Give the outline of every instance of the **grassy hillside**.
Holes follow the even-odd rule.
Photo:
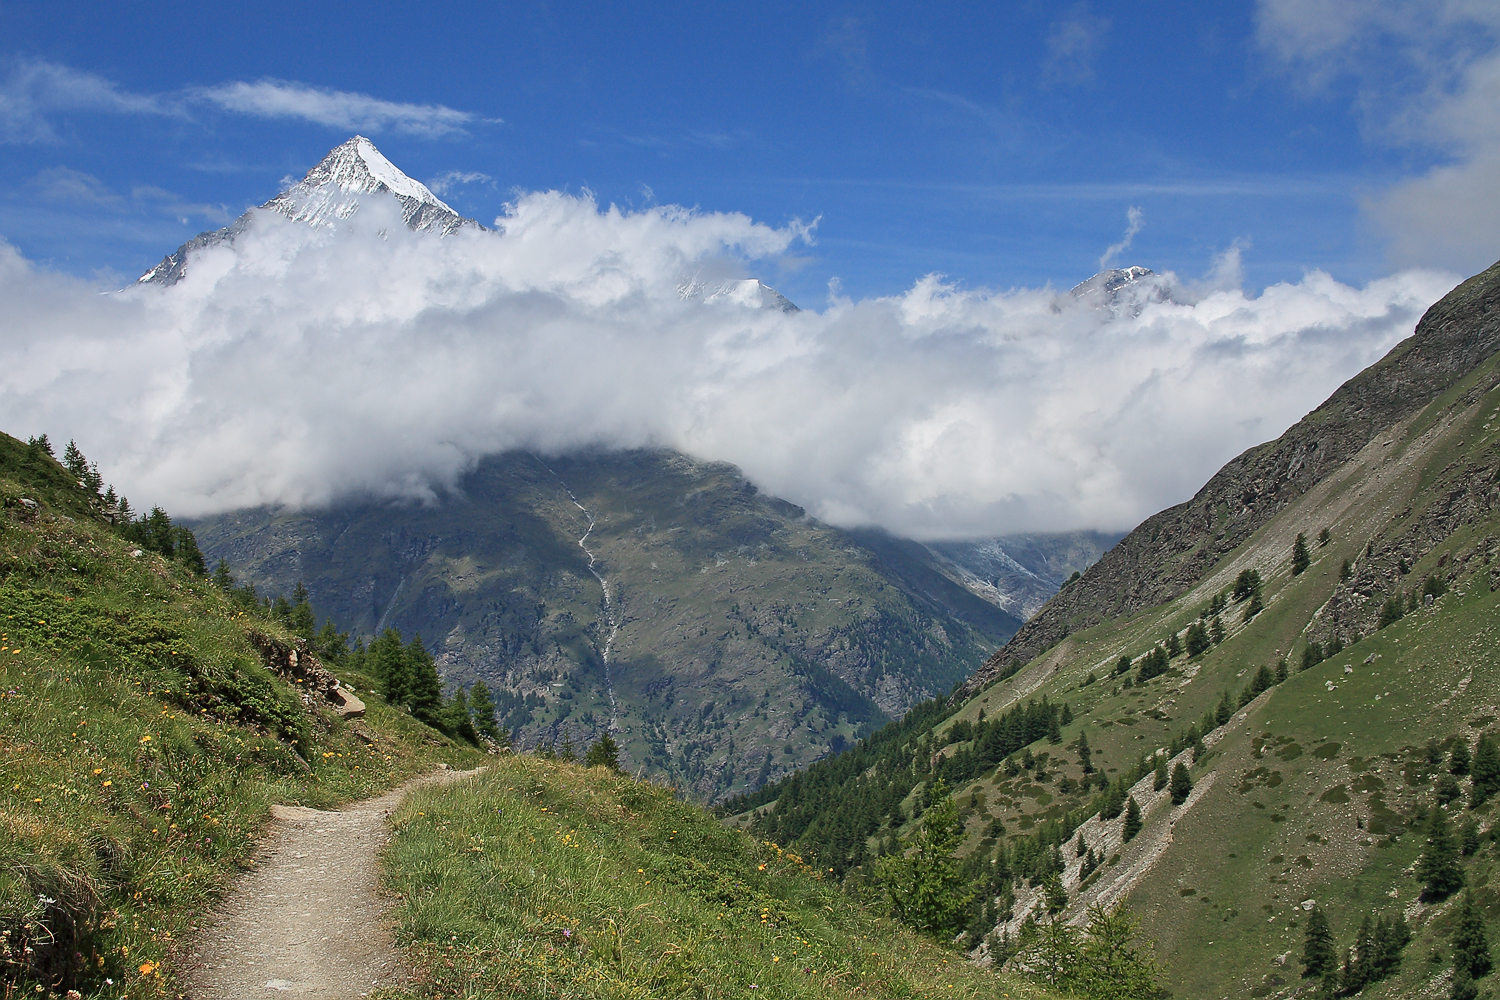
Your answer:
[[[1462,868],[1493,931],[1500,914],[1500,892],[1493,888],[1495,800],[1470,808],[1472,778],[1448,774],[1453,749],[1500,730],[1500,358],[1475,365],[1310,484],[1240,542],[1218,556],[1172,599],[1074,631],[1000,681],[996,672],[959,702],[939,702],[863,747],[863,766],[829,763],[740,804],[755,829],[776,829],[836,866],[850,862],[847,827],[859,823],[863,850],[876,855],[910,832],[936,778],[948,780],[965,824],[967,869],[993,906],[995,921],[976,909],[970,944],[991,935],[978,953],[1000,958],[1028,915],[1041,912],[1044,885],[1052,876],[1068,897],[1067,919],[1080,920],[1087,905],[1128,899],[1165,955],[1170,989],[1183,996],[1288,996],[1303,985],[1299,960],[1312,905],[1329,917],[1339,949],[1352,945],[1362,917],[1403,914],[1416,934],[1395,976],[1364,988],[1362,997],[1447,995],[1457,897],[1422,901],[1415,868],[1434,809],[1475,834]],[[1044,698],[1073,720],[1027,745],[1003,743],[995,719]],[[1158,676],[1141,678],[1147,653],[1196,624],[1223,637],[1198,655],[1174,654]],[[1126,843],[1122,817],[1102,818],[1100,780],[1137,799],[1144,827]],[[1194,788],[1175,806],[1152,772],[1157,760],[1186,765]],[[1246,570],[1259,574],[1259,594],[1234,600],[1233,587]],[[1298,535],[1304,538],[1310,564],[1294,573]],[[1090,747],[1091,774],[1081,766],[1080,736]],[[868,879],[868,864],[851,868],[849,879]],[[1086,874],[1088,853],[1102,864]]]
[[[340,678],[367,702],[363,720],[344,721],[265,668],[246,631],[285,635],[205,579],[122,538],[93,495],[40,450],[0,435],[0,996],[151,998],[179,994],[178,961],[209,909],[246,865],[273,802],[327,807],[384,790],[440,762],[489,770],[466,785],[423,789],[392,818],[397,832],[385,859],[387,887],[399,895],[400,936],[421,976],[408,995],[704,996],[1046,997],[1037,987],[970,966],[959,955],[868,913],[791,853],[727,829],[671,791],[606,770],[523,755],[481,757],[382,703],[367,678],[347,672]]]
[[[327,806],[384,789],[443,760],[459,764],[479,758],[369,696],[360,732],[326,711],[307,711],[293,688],[267,671],[245,636],[247,625],[276,634],[276,626],[248,617],[202,577],[122,539],[100,512],[96,499],[41,451],[0,434],[0,992],[61,993],[68,988],[111,996],[158,996],[173,988],[173,948],[243,864],[273,802]],[[365,694],[363,678],[342,678]]]
[[[502,718],[525,747],[568,736],[582,745],[610,728],[629,768],[672,781],[706,802],[753,787],[839,749],[919,701],[948,691],[1020,625],[1018,621],[949,578],[927,549],[885,538],[873,549],[810,519],[790,503],[762,496],[730,465],[699,463],[668,451],[548,458],[518,452],[485,460],[462,481],[456,494],[432,504],[363,503],[318,512],[240,511],[194,524],[210,563],[225,557],[237,576],[283,593],[305,579],[316,609],[366,637],[390,626],[423,637],[451,685],[482,679],[498,694]]]
[[[885,919],[876,919],[793,853],[725,828],[699,808],[679,802],[665,789],[607,772],[517,755],[498,758],[483,776],[463,786],[415,792],[393,819],[397,833],[388,853],[389,887],[402,896],[399,933],[428,979],[417,995],[612,997],[875,997],[1042,998],[1047,992],[1015,977],[998,975]]]

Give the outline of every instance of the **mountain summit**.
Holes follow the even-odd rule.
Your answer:
[[[424,185],[403,173],[366,138],[357,134],[328,153],[303,179],[260,206],[260,210],[275,212],[291,220],[327,228],[352,217],[369,199],[394,198],[409,229],[445,237],[467,226],[487,231],[478,221],[460,216]],[[678,285],[681,298],[705,302],[727,302],[747,308],[795,313],[799,308],[771,287],[753,278],[705,282],[695,277]],[[223,229],[200,233],[139,277],[136,284],[175,285],[186,275],[190,256],[195,252],[234,241],[253,224],[256,209],[251,209]]]
[[[402,205],[403,221],[414,231],[436,231],[445,237],[466,224],[478,225],[474,220],[461,217],[424,185],[407,176],[378,151],[372,141],[357,135],[332,151],[296,185],[267,202],[262,207],[285,215],[295,221],[305,221],[315,225],[332,225],[335,221],[349,218],[359,209],[362,195],[389,193]]]
[[[467,225],[485,228],[475,221],[458,215],[426,186],[404,174],[365,137],[357,135],[332,150],[297,183],[259,207],[314,226],[331,226],[354,215],[367,197],[391,196],[400,204],[403,221],[413,231],[433,231],[444,237]],[[254,216],[251,209],[226,228],[197,235],[136,280],[138,284],[174,285],[184,277],[190,252],[233,241],[250,226]]]

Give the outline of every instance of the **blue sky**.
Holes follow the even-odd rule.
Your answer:
[[[157,17],[127,5],[66,3],[0,6],[0,173],[0,234],[33,262],[75,274],[135,275],[186,238],[266,199],[358,129],[410,175],[439,185],[454,208],[489,223],[517,190],[592,190],[601,202],[639,207],[659,202],[743,213],[770,225],[819,218],[814,245],[758,265],[761,276],[803,304],[821,307],[832,278],[852,297],[897,294],[931,271],[969,287],[1068,286],[1093,272],[1106,248],[1123,238],[1128,208],[1140,208],[1141,228],[1118,261],[1199,276],[1238,242],[1248,286],[1296,279],[1313,267],[1356,285],[1410,264],[1473,271],[1500,255],[1500,244],[1468,212],[1427,234],[1399,234],[1444,184],[1475,187],[1494,167],[1494,109],[1466,135],[1449,120],[1471,107],[1484,108],[1498,20],[1485,4],[1319,3],[1004,3],[991,5],[869,4],[712,5],[435,4],[414,15],[403,5],[181,5]]]
[[[77,440],[131,499],[188,515],[263,503],[322,504],[349,493],[431,498],[480,456],[507,449],[665,446],[738,465],[759,485],[836,524],[876,524],[920,538],[975,537],[1023,530],[1122,529],[1191,494],[1235,453],[1275,436],[1412,331],[1423,311],[1457,281],[1500,258],[1500,6],[1492,0],[1256,0],[1239,4],[1031,2],[986,5],[425,5],[186,5],[157,9],[63,2],[0,7],[0,430]],[[120,289],[187,239],[267,200],[357,131],[457,209],[499,229],[430,239],[405,232],[378,197],[327,230],[261,213],[235,243],[199,254],[180,286]],[[687,280],[757,275],[805,308],[794,314],[678,294]],[[1162,271],[1114,304],[1063,292],[1111,261]]]

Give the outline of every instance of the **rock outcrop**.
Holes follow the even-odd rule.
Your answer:
[[[301,638],[289,643],[257,631],[247,632],[247,637],[260,653],[266,667],[296,687],[303,704],[311,711],[326,706],[342,717],[350,719],[363,717],[365,710],[365,704],[351,692],[343,687],[337,677],[327,670],[312,652],[307,642]]]

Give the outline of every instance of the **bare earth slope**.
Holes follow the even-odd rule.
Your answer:
[[[325,998],[355,998],[403,983],[411,976],[396,952],[386,902],[378,892],[378,855],[390,835],[385,819],[412,789],[426,784],[451,782],[477,773],[444,771],[416,779],[395,790],[336,811],[273,806],[275,823],[253,871],[245,876],[219,910],[217,918],[193,944],[184,964],[189,995],[207,1000],[264,999],[269,991],[307,994]]]

